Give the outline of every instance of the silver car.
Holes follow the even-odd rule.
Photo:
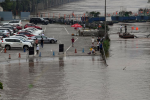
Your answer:
[[[34,35],[42,35],[42,33],[45,33],[43,32],[45,31],[34,28],[27,28],[20,31],[26,31],[32,33]]]
[[[57,43],[57,40],[56,39],[47,37],[47,36],[40,35],[38,36],[34,36],[30,38],[34,40],[38,39],[40,43],[40,41],[43,37],[44,43]]]

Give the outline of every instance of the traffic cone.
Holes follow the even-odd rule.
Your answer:
[[[11,59],[11,55],[9,53],[9,58],[7,59]]]
[[[75,48],[75,53],[77,53],[77,50]]]
[[[21,58],[21,54],[19,52],[19,58]]]
[[[4,50],[4,53],[6,53],[6,47]]]
[[[53,50],[53,56],[55,56],[55,52]]]
[[[24,52],[26,52],[26,49],[24,47]]]
[[[84,49],[83,47],[82,53],[84,53]]]
[[[39,57],[41,57],[41,53],[40,51]]]

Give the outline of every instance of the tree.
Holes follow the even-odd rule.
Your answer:
[[[89,15],[95,16],[93,17],[98,17],[100,13],[101,12],[97,12],[93,11],[89,13],[91,14]]]

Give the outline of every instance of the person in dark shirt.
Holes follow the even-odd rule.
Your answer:
[[[73,36],[71,40],[72,42],[72,47],[74,47],[74,38]]]
[[[127,33],[127,26],[125,24],[125,33]]]
[[[100,40],[100,37],[98,37],[97,42],[101,41]]]
[[[43,49],[43,43],[44,41],[42,37],[41,42],[41,46]]]

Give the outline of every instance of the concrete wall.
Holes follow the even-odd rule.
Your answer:
[[[4,19],[2,20],[12,20],[13,18],[12,12],[0,12],[0,17]]]
[[[30,12],[21,12],[21,18],[22,20],[27,19],[29,19],[30,15]]]

